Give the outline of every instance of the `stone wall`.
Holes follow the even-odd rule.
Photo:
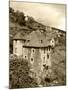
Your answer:
[[[44,66],[42,65],[45,65],[49,67],[51,67],[51,47],[50,50],[47,46],[47,48],[24,48],[25,52],[24,50],[24,55],[25,55],[27,56],[26,57],[29,63],[29,65],[32,71],[40,75],[41,73],[42,71],[43,73]],[[24,57],[25,57],[25,56],[24,56]]]

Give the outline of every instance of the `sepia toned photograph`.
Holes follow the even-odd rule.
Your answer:
[[[9,4],[9,87],[10,89],[23,88],[28,88],[45,87],[62,86],[66,85],[66,26],[65,22],[66,18],[66,6],[65,4],[45,3],[33,2],[15,1],[10,1]]]

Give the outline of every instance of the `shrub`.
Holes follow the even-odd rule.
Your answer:
[[[29,74],[29,68],[27,60],[22,59],[24,58],[18,57],[16,56],[15,58],[13,55],[13,59],[12,57],[9,63],[10,64],[9,69],[9,88],[22,88],[35,87],[37,86],[37,84],[35,80],[29,77],[28,72]]]

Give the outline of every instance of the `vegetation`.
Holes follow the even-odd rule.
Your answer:
[[[41,85],[44,86],[62,85],[65,85],[66,84],[65,79],[66,81],[65,65],[66,61],[65,63],[65,45],[66,41],[65,43],[66,38],[65,37],[65,33],[61,33],[60,37],[57,36],[59,35],[55,32],[53,31],[55,30],[50,31],[46,31],[46,26],[43,25],[34,20],[34,18],[33,18],[29,16],[28,15],[28,20],[25,20],[25,16],[23,12],[18,11],[14,11],[14,9],[10,8],[9,9],[9,20],[10,18],[9,29],[10,31],[9,32],[10,46],[9,44],[10,50],[10,54],[14,53],[13,52],[13,37],[16,33],[21,31],[21,32],[25,34],[25,33],[29,33],[32,32],[32,31],[37,29],[42,30],[45,35],[49,35],[47,36],[48,38],[50,34],[52,37],[54,34],[55,38],[56,43],[57,41],[55,48],[53,49],[52,56],[52,60],[51,58],[52,64],[52,72],[47,74],[49,75],[45,78],[43,79],[41,76]],[[11,58],[10,59],[9,64],[10,64],[9,69],[10,67],[9,72],[10,76],[9,78],[10,88],[21,88],[34,87],[38,86],[37,83],[38,82],[34,79],[30,77],[29,76],[29,69],[30,67],[28,65],[28,61],[23,59],[22,57],[18,57],[13,55],[9,57]],[[26,31],[21,28],[26,27],[29,29],[26,32],[24,32]]]
[[[9,88],[26,88],[33,87],[37,87],[37,84],[35,80],[29,76],[29,68],[27,60],[25,60],[21,57],[13,56],[13,54],[10,58],[10,63],[9,61],[10,66],[8,67],[10,68],[9,71],[9,86],[10,84]]]
[[[65,53],[65,46],[63,44],[62,46],[60,45],[58,46],[56,46],[53,53],[52,54],[52,70],[55,75],[58,82],[58,85],[65,85],[66,83],[66,70],[65,72],[66,66]]]

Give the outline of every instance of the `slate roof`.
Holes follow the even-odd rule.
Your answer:
[[[46,39],[45,35],[38,30],[31,32],[30,34],[26,36],[26,39],[31,41],[27,43],[27,41],[24,46],[25,47],[46,47],[50,45],[50,42]]]
[[[23,34],[20,32],[18,32],[13,38],[13,40],[21,40],[26,39],[24,35],[25,34]]]
[[[21,40],[26,39],[25,36],[25,32],[23,31],[28,31],[29,29],[27,27],[23,26],[24,27],[17,26],[17,28],[19,28],[18,32],[17,32],[13,38],[13,39],[18,40],[16,39]]]
[[[27,40],[27,42],[25,42],[24,47],[46,47],[50,45],[50,42],[47,37],[46,39],[46,36],[44,35],[45,34],[38,30],[34,31],[33,31],[27,35],[24,35],[20,32],[17,33],[13,39],[20,40]],[[28,41],[29,41],[29,42],[28,43]]]

